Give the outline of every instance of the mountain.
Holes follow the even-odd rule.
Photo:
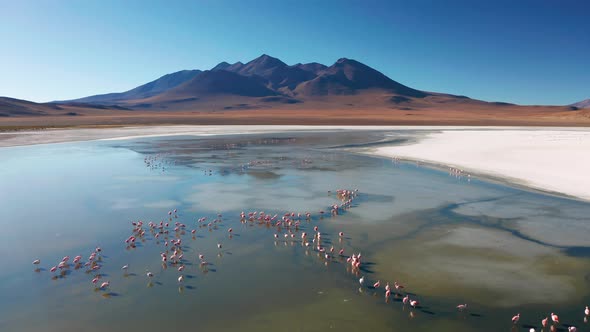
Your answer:
[[[357,93],[361,90],[374,89],[379,89],[407,97],[421,98],[429,95],[424,92],[410,88],[392,80],[380,72],[357,61],[344,58],[340,58],[334,65],[319,71],[317,76],[312,80],[301,83],[295,90],[297,94],[302,94],[308,96],[343,95],[348,95]]]
[[[201,100],[210,100],[221,95],[237,97],[273,97],[264,99],[265,106],[273,103],[302,103],[307,98],[325,98],[329,96],[361,95],[369,91],[390,94],[391,102],[398,103],[407,101],[411,98],[423,98],[429,94],[424,92],[410,88],[392,80],[380,72],[355,60],[342,58],[329,67],[315,62],[303,64],[288,65],[279,59],[266,54],[264,54],[246,63],[238,62],[233,64],[223,61],[208,71],[186,70],[165,75],[153,81],[125,92],[91,96],[69,101],[96,104],[114,104],[135,108],[151,107],[156,103],[161,108],[173,109]],[[175,105],[164,105],[171,102]]]
[[[284,93],[291,89],[294,89],[298,84],[316,77],[314,73],[304,70],[296,66],[289,66],[280,60],[265,54],[243,65],[225,69],[237,73],[243,76],[253,77],[258,76],[266,80],[267,87],[274,90],[278,90]],[[286,90],[280,90],[286,87]]]
[[[590,99],[588,99],[572,104],[571,106],[582,109],[590,108]]]
[[[230,95],[246,97],[254,97],[273,96],[278,94],[265,86],[265,80],[257,76],[245,76],[225,70],[211,70],[203,72],[191,80],[152,98],[147,99],[152,102],[159,102],[170,101],[174,102],[185,101],[193,101],[203,98],[214,97],[220,95]]]
[[[114,103],[129,100],[148,98],[164,92],[180,85],[198,76],[203,71],[199,70],[184,70],[165,75],[155,80],[125,92],[117,93],[111,93],[91,96],[73,100],[73,102],[94,103]]]
[[[353,59],[341,58],[329,66],[314,62],[289,65],[277,58],[264,54],[248,62],[221,62],[209,70],[187,70],[165,75],[153,81],[125,92],[87,97],[71,101],[59,102],[53,106],[24,105],[0,106],[11,110],[9,114],[37,114],[34,112],[60,112],[49,107],[66,107],[86,110],[84,114],[96,114],[106,108],[103,113],[117,110],[117,107],[137,111],[156,111],[201,113],[232,110],[257,110],[267,112],[276,109],[352,112],[366,113],[372,110],[405,112],[403,117],[423,116],[423,112],[453,112],[460,110],[475,112],[490,112],[485,114],[495,114],[499,112],[506,116],[524,107],[498,102],[486,102],[462,96],[417,90],[393,80],[379,71]],[[552,108],[552,112],[565,112],[561,116],[568,118],[587,115],[585,111],[577,113],[573,106]]]
[[[230,64],[224,61],[223,61],[211,69],[211,71],[220,70],[224,70],[231,66]]]

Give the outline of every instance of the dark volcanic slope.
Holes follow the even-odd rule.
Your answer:
[[[318,76],[312,80],[302,83],[295,89],[296,93],[308,96],[317,96],[351,94],[356,94],[358,90],[373,89],[382,89],[398,95],[421,98],[426,96],[427,94],[421,91],[410,88],[392,80],[378,71],[357,61],[344,58],[340,58],[334,65],[320,71]]]
[[[165,75],[153,81],[125,92],[96,95],[78,99],[72,100],[73,102],[96,103],[113,103],[136,99],[148,98],[167,91],[184,83],[198,76],[203,71],[197,70],[184,70],[181,71]]]
[[[251,97],[273,96],[277,93],[267,88],[264,80],[257,76],[245,76],[224,70],[216,70],[214,71],[206,71],[189,81],[181,85],[166,92],[154,99],[159,101],[184,99],[193,97],[196,98],[204,98],[213,95],[231,95]]]
[[[312,73],[316,75],[318,75],[320,71],[324,70],[324,69],[328,68],[327,66],[314,62],[311,63],[301,64],[300,63],[293,66]]]
[[[270,89],[279,90],[282,88],[293,89],[299,84],[303,82],[314,78],[317,75],[312,72],[304,70],[296,66],[289,66],[278,59],[265,54],[236,69],[228,69],[241,75],[246,76],[258,76],[263,78],[267,81],[267,85]]]

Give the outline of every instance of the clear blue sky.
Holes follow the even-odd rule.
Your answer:
[[[438,0],[424,1],[292,1],[288,0],[194,1],[104,1],[16,1],[0,0],[0,95],[37,101],[68,99],[101,93],[124,91],[168,73],[184,69],[209,69],[221,61],[248,61],[264,53],[280,58],[288,64],[315,61],[329,65],[341,57],[353,58],[377,69],[397,81],[418,89],[459,94],[490,101],[502,101],[526,104],[568,104],[590,97],[590,2],[561,0],[457,1]]]

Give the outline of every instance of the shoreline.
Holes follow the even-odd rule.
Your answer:
[[[465,175],[469,174],[492,181],[528,189],[545,194],[567,198],[586,202],[590,201],[590,176],[586,175],[590,167],[590,156],[586,155],[586,151],[590,151],[590,131],[585,130],[545,129],[533,130],[516,130],[512,127],[499,130],[490,131],[472,130],[443,130],[439,132],[431,132],[404,145],[380,147],[359,151],[364,154],[387,158],[397,158],[401,160],[421,163],[439,169],[460,168]]]
[[[590,201],[590,175],[586,176],[586,170],[590,170],[590,155],[586,156],[585,152],[590,150],[590,129],[583,127],[480,127],[456,126],[320,126],[244,125],[210,126],[174,125],[170,126],[133,126],[127,127],[55,129],[0,133],[0,147],[10,147],[98,140],[114,140],[133,139],[145,137],[238,135],[298,132],[363,131],[390,131],[409,140],[403,144],[386,144],[375,147],[351,148],[347,151],[385,158],[391,158],[420,163],[439,169],[457,168],[483,179],[532,190],[536,192],[577,200]]]

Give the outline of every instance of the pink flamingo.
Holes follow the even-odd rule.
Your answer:
[[[548,317],[546,317],[542,320],[541,324],[542,322],[542,327],[546,327],[548,322]]]
[[[108,281],[104,282],[100,285],[100,287],[98,288],[103,289],[104,289],[110,286],[110,282]]]
[[[410,306],[412,306],[414,308],[420,304],[418,300],[411,300],[410,302]]]
[[[456,308],[460,311],[463,311],[467,309],[467,304],[460,304],[459,306],[458,304]]]
[[[373,286],[375,289],[380,287],[380,281],[378,280],[379,281],[375,282]]]
[[[406,295],[402,300],[402,301],[404,305],[408,304],[409,300],[409,295]]]
[[[551,318],[554,323],[559,323],[559,319],[558,315],[557,315],[553,313],[551,313]]]
[[[520,318],[520,313],[518,313],[518,314],[512,317],[512,322],[513,324],[517,324]]]
[[[32,264],[35,265],[39,265],[40,264],[40,260],[39,259],[35,259],[37,260],[34,260]]]

